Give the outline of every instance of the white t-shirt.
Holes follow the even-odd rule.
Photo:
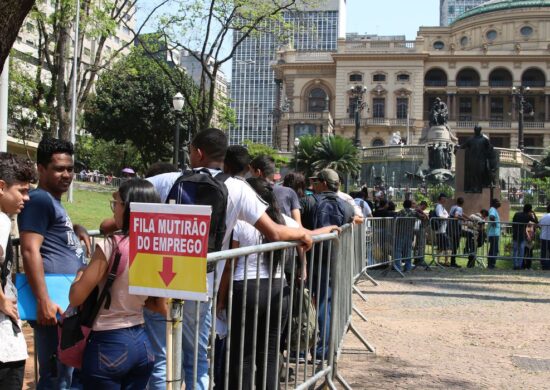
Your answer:
[[[355,198],[354,201],[355,205],[361,208],[362,213],[364,217],[372,217],[372,211],[367,201],[364,200],[360,198]]]
[[[23,332],[14,335],[13,326],[10,318],[2,312],[0,312],[0,362],[5,363],[26,360],[28,356],[27,352],[27,348]],[[4,213],[0,211],[0,245],[3,254],[1,258],[0,264],[3,264],[6,253],[7,244],[11,228],[11,219]],[[4,296],[12,299],[17,297],[17,291],[11,280],[11,274],[8,274],[8,279],[4,291]],[[22,322],[18,320],[19,328],[22,329]]]
[[[350,204],[354,209],[354,215],[359,217],[363,217],[364,216],[362,211],[360,207],[356,204],[354,200],[350,195],[340,191],[338,191],[337,194],[338,197],[343,200]]]
[[[267,205],[245,181],[241,179],[230,177],[225,182],[228,192],[228,201],[226,211],[226,232],[222,246],[222,250],[229,249],[231,232],[239,219],[254,225],[265,212]],[[182,174],[179,172],[172,172],[151,177],[147,179],[154,185],[161,198],[161,202],[165,203],[171,188],[177,179]],[[225,261],[219,261],[217,267],[218,278],[215,284],[218,284],[224,269]],[[212,296],[213,278],[214,272],[207,274],[209,295]],[[217,170],[210,170],[214,176],[222,171]]]
[[[449,214],[445,208],[440,204],[438,203],[435,209],[436,216],[439,218],[449,218]],[[446,233],[447,226],[447,222],[445,221],[441,221],[440,226],[437,232],[438,233]]]
[[[541,218],[539,222],[539,226],[541,227],[540,239],[546,240],[550,240],[550,213],[547,213]]]
[[[249,223],[239,220],[235,226],[233,233],[233,241],[237,241],[240,247],[259,245],[263,243],[262,234]],[[256,279],[259,266],[259,279],[268,279],[272,273],[270,267],[269,261],[270,253],[260,254],[260,258],[258,262],[258,254],[250,254],[246,263],[246,273],[247,279]],[[239,281],[244,280],[245,266],[245,256],[240,256],[237,262],[234,273],[234,280]],[[286,225],[292,227],[299,227],[298,223],[291,218],[283,214]],[[273,278],[281,278],[281,264],[279,264]]]

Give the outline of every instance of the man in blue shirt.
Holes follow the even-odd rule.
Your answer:
[[[501,228],[500,223],[500,217],[498,212],[498,208],[500,208],[501,204],[499,200],[495,198],[491,200],[491,206],[489,212],[489,221],[487,229],[487,234],[489,243],[488,264],[488,269],[495,269],[497,257],[499,253],[499,241]]]
[[[90,242],[85,229],[72,223],[61,203],[61,197],[70,187],[73,176],[73,145],[69,142],[45,137],[38,145],[37,154],[37,166],[39,174],[38,188],[30,192],[30,200],[18,217],[22,255],[26,276],[37,302],[37,321],[32,323],[36,336],[36,351],[39,363],[39,381],[36,389],[70,389],[71,385],[73,369],[63,365],[56,359],[58,339],[57,328],[57,315],[63,313],[64,308],[59,307],[49,296],[45,281],[45,274],[75,274],[84,264],[84,251],[79,240],[84,239],[89,253]]]

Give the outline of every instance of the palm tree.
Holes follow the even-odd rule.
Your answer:
[[[322,139],[320,136],[307,135],[299,137],[300,143],[298,147],[297,153],[290,164],[291,167],[298,166],[298,171],[303,172],[306,178],[312,175],[314,170],[312,166],[316,160],[315,153],[315,149],[316,145],[320,144]]]
[[[330,168],[335,170],[345,178],[349,174],[354,177],[359,175],[361,168],[358,150],[350,139],[344,138],[340,136],[325,137],[314,147],[314,156],[313,169],[317,171],[326,168]]]

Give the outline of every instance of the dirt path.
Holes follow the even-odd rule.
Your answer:
[[[343,354],[339,366],[340,372],[354,389],[550,389],[550,273],[527,271],[500,271],[445,270],[438,271],[418,271],[404,279],[395,277],[379,278],[380,286],[374,287],[369,281],[361,282],[359,288],[369,297],[366,303],[356,297],[355,302],[370,321],[364,322],[354,315],[354,323],[360,331],[376,348],[376,354],[356,353],[360,346],[351,333],[346,338],[345,347],[352,352]]]

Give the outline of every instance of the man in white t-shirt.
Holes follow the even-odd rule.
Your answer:
[[[22,389],[23,383],[25,362],[28,356],[27,349],[17,308],[17,291],[13,283],[11,271],[14,259],[10,239],[11,222],[10,215],[19,214],[29,199],[29,184],[36,181],[36,175],[33,162],[22,159],[12,154],[1,152],[0,157],[0,277],[1,281],[0,292],[0,389]]]
[[[225,182],[228,192],[228,197],[225,222],[226,230],[223,241],[222,250],[228,249],[231,233],[238,219],[248,222],[261,232],[270,241],[302,241],[304,248],[308,251],[312,244],[311,236],[304,230],[300,228],[292,228],[274,223],[265,212],[267,206],[246,182],[237,178],[229,177]],[[209,383],[208,371],[209,365],[207,351],[211,325],[212,324],[211,301],[199,303],[199,337],[197,373],[197,382],[193,384],[193,371],[195,320],[195,305],[184,305],[183,334],[183,365],[186,387],[192,389],[209,389]],[[223,164],[227,148],[227,137],[223,131],[213,128],[201,131],[197,134],[189,146],[190,150],[190,162],[192,169],[197,170],[203,168],[207,168],[213,176],[222,172]],[[174,172],[148,178],[159,193],[163,202],[167,199],[170,190],[181,173]],[[210,272],[208,276],[208,289],[211,297],[216,288],[220,278],[214,283],[213,277],[214,273]],[[218,276],[222,275],[225,261],[221,261],[217,263]]]

